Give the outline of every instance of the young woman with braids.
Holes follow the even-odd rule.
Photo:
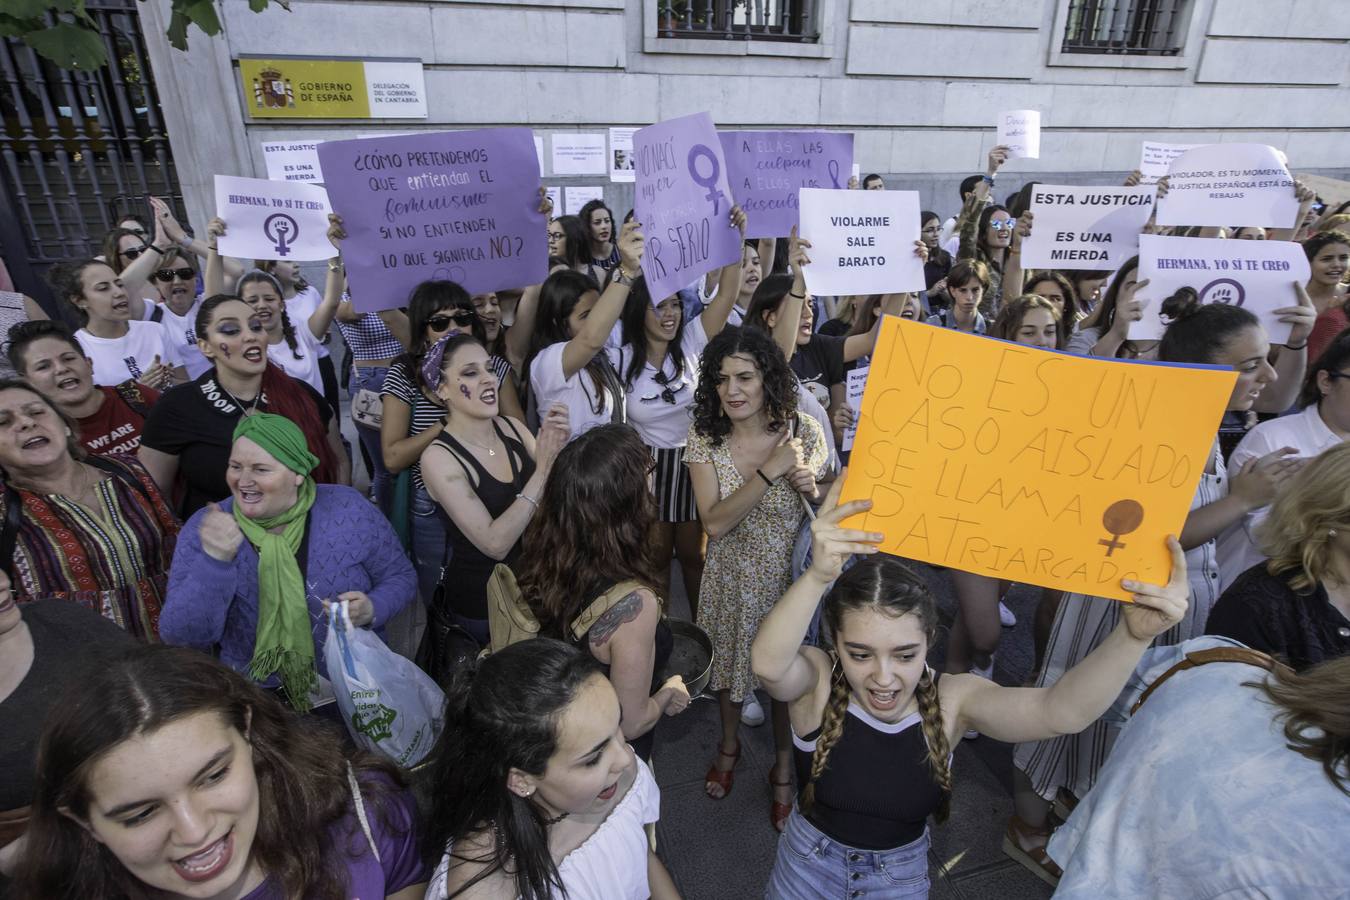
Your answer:
[[[766,896],[775,900],[857,896],[922,898],[928,893],[928,817],[946,818],[952,792],[951,747],[967,727],[1009,741],[1076,732],[1105,712],[1155,636],[1183,618],[1188,597],[1185,558],[1176,539],[1168,539],[1173,561],[1170,581],[1165,587],[1122,580],[1135,602],[1123,605],[1122,620],[1097,650],[1049,690],[1009,688],[963,674],[939,676],[925,663],[939,623],[935,601],[924,582],[895,558],[875,555],[881,534],[841,527],[841,521],[871,509],[869,499],[837,505],[842,479],[832,489],[812,527],[813,565],[782,597],[762,623],[752,649],[753,670],[772,697],[789,705],[799,795],[780,843]],[[827,647],[802,645],[823,594]],[[844,561],[855,552],[863,558],[845,573]]]
[[[553,900],[678,900],[679,894],[665,868],[650,848],[644,827],[660,818],[660,794],[648,765],[636,758],[622,736],[620,701],[594,659],[576,648],[548,637],[515,643],[458,672],[447,691],[444,730],[431,759],[433,803],[424,828],[425,858],[439,863],[426,893],[427,900]]]

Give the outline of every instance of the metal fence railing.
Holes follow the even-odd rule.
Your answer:
[[[1185,9],[1189,0],[1071,0],[1062,46],[1062,52],[1104,54],[1170,56],[1180,54],[1184,41]]]
[[[657,0],[658,37],[783,41],[811,43],[818,40],[819,36],[816,14],[818,3],[811,0]]]

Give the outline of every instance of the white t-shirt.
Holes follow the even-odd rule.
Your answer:
[[[564,377],[562,358],[566,343],[558,342],[539,352],[529,366],[531,387],[541,421],[552,402],[562,402],[568,406],[570,421],[570,437],[574,437],[591,428],[611,421],[614,405],[611,393],[596,385],[592,376],[584,367],[568,378]]]
[[[195,319],[203,297],[199,296],[185,315],[180,317],[165,304],[162,308],[161,324],[166,333],[179,364],[184,366],[190,379],[195,379],[211,367],[211,362],[204,357],[198,346],[195,331]]]
[[[159,357],[162,364],[171,367],[180,364],[168,334],[160,323],[143,321],[129,321],[127,333],[122,338],[110,339],[96,337],[83,328],[75,333],[79,343],[93,363],[93,379],[95,384],[113,386],[129,379],[138,379],[153,366],[155,357]]]
[[[646,364],[631,388],[627,388],[627,421],[635,428],[645,444],[658,450],[685,446],[692,421],[692,408],[701,354],[709,341],[700,319],[696,316],[685,324],[681,340],[682,367],[678,369],[668,355],[661,370],[668,376],[664,386],[656,380],[657,371],[650,363]],[[625,382],[633,351],[630,346],[607,348],[606,352],[620,379]],[[662,396],[667,389],[675,402],[666,402]]]
[[[298,291],[295,296],[285,301],[288,317],[297,331],[303,327],[308,328],[308,321],[322,302],[322,296],[318,290],[311,285],[307,285],[303,291]],[[329,352],[327,347],[320,343],[319,357],[329,357]]]
[[[1296,448],[1300,457],[1311,458],[1340,443],[1340,439],[1322,420],[1316,403],[1300,412],[1260,423],[1245,435],[1230,456],[1227,467],[1234,476],[1246,462],[1284,447]],[[1248,569],[1267,559],[1254,540],[1254,531],[1269,515],[1269,505],[1249,512],[1218,535],[1217,551],[1221,580],[1220,591],[1226,590],[1231,582]]]
[[[318,363],[321,346],[310,330],[306,320],[299,322],[292,321],[298,350],[302,358],[296,359],[295,354],[284,339],[274,344],[269,344],[267,350],[268,358],[281,367],[291,376],[307,383],[322,395],[324,390]]]

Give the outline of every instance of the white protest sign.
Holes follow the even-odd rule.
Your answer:
[[[592,200],[604,200],[604,190],[602,186],[565,186],[564,191],[565,202],[564,207],[567,215],[579,215],[584,205]]]
[[[218,248],[221,255],[252,259],[282,259],[296,261],[312,261],[332,258],[337,252],[327,237],[329,206],[327,194],[323,187],[311,184],[215,175],[216,214],[227,224],[227,233],[219,239]]]
[[[1137,277],[1150,283],[1135,295],[1142,302],[1143,319],[1130,325],[1130,340],[1155,340],[1161,338],[1166,323],[1160,314],[1160,303],[1183,286],[1196,290],[1202,303],[1222,302],[1248,309],[1259,318],[1271,342],[1279,345],[1287,341],[1291,326],[1278,320],[1271,311],[1299,304],[1293,283],[1310,279],[1309,265],[1301,245],[1286,241],[1257,241],[1141,235],[1140,240],[1140,259]]]
[[[1291,175],[1275,149],[1262,144],[1215,144],[1198,147],[1182,154],[1171,163],[1168,173],[1168,193],[1158,202],[1158,225],[1205,226],[1251,226],[1285,228],[1294,226],[1299,207]]]
[[[538,162],[540,173],[543,174],[545,170],[544,165],[543,138],[537,135],[533,135],[533,141]]]
[[[322,183],[322,175],[317,152],[320,141],[278,141],[274,142],[261,142],[268,180],[299,182]]]
[[[565,214],[563,200],[562,187],[558,186],[545,186],[546,194],[552,204],[552,215],[555,219]]]
[[[861,402],[870,369],[869,365],[858,367],[848,372],[846,378],[846,403],[855,413],[854,424],[846,428],[843,433],[843,439],[840,449],[843,453],[851,450],[856,435],[858,418],[861,411]]]
[[[811,242],[811,264],[805,267],[806,286],[813,294],[827,296],[918,291],[926,290],[922,260],[914,252],[914,242],[919,240],[920,224],[919,193],[912,191],[840,191],[831,189],[803,188],[800,192],[800,235]]]
[[[1038,184],[1031,190],[1030,209],[1034,216],[1033,233],[1022,241],[1022,265],[1028,268],[1114,270],[1137,252],[1139,236],[1153,209],[1155,190],[1152,186],[1122,187],[1085,187]]]
[[[553,133],[551,139],[552,161],[552,175],[603,175],[609,171],[605,157],[605,135],[592,133]]]
[[[633,128],[610,127],[609,132],[609,173],[611,182],[635,182],[633,141],[633,135],[639,129]]]
[[[1194,144],[1171,144],[1145,141],[1142,146],[1139,170],[1142,176],[1142,183],[1154,183],[1160,178],[1168,174],[1168,169],[1173,160],[1189,150],[1206,145]]]
[[[1036,110],[1014,110],[1001,113],[998,118],[996,143],[1009,147],[1009,159],[1025,158],[1038,159],[1040,154],[1041,113]]]
[[[853,179],[861,181],[861,168],[860,164],[855,162],[851,168],[851,174]]]

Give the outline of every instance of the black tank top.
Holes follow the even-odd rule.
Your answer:
[[[493,519],[503,514],[516,500],[516,496],[533,475],[535,466],[512,424],[510,436],[494,420],[493,427],[503,444],[511,468],[512,480],[505,483],[494,478],[462,444],[442,429],[434,441],[446,447],[465,469],[475,494]],[[479,621],[487,619],[486,585],[498,560],[488,557],[469,540],[444,511],[439,510],[446,527],[447,542],[451,550],[450,561],[444,572],[442,582],[452,610],[462,617]],[[506,558],[499,561],[512,565],[519,550],[518,540]]]
[[[849,846],[865,850],[890,850],[910,843],[922,836],[928,817],[938,809],[943,797],[927,759],[928,749],[918,712],[895,724],[883,723],[851,701],[840,737],[832,747],[825,770],[815,784],[814,803],[806,818],[827,836]],[[818,730],[804,738],[793,735],[794,757],[798,785],[808,784]]]

